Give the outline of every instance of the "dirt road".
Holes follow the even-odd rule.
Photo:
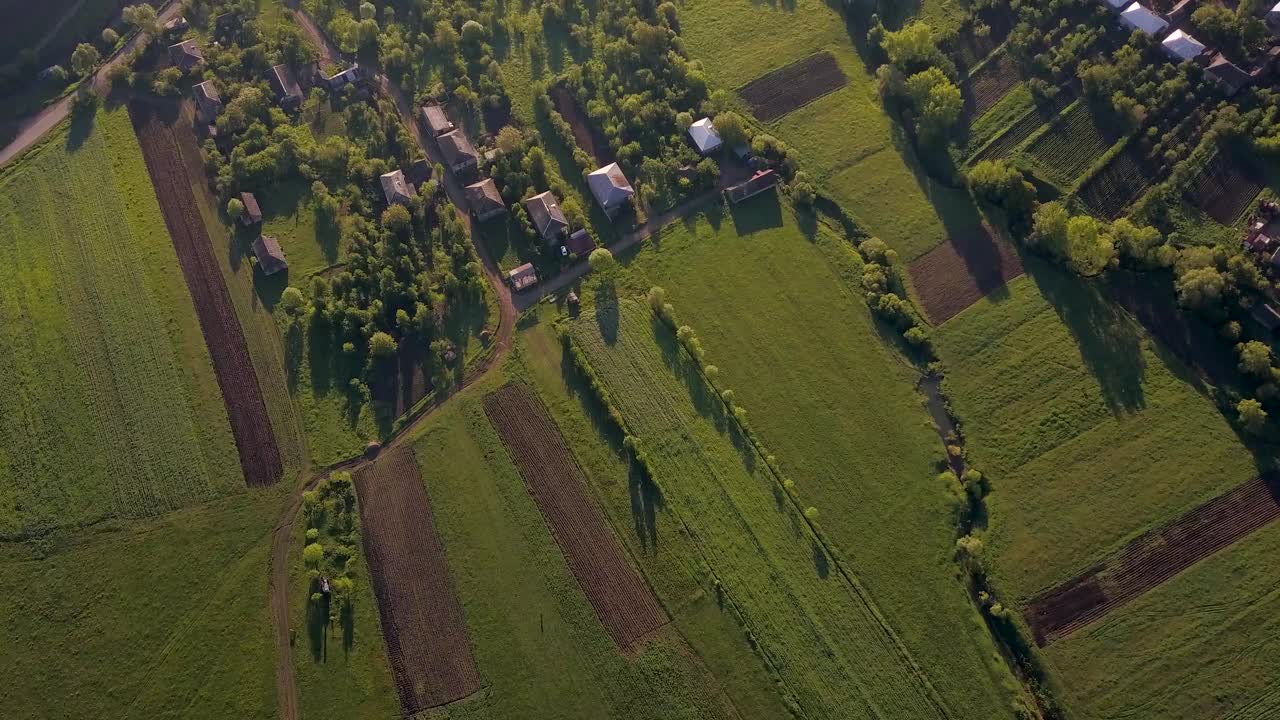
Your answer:
[[[50,131],[69,116],[72,108],[73,95],[68,95],[57,102],[44,108],[33,115],[20,122],[18,132],[12,141],[0,151],[0,166],[6,165],[23,152],[34,145]],[[140,33],[135,35],[115,53],[107,58],[94,76],[94,88],[101,94],[107,90],[109,84],[106,78],[108,70],[137,48],[146,35]],[[159,22],[163,24],[181,13],[182,3],[169,2],[159,14]]]

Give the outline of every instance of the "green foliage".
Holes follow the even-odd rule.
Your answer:
[[[1242,373],[1251,375],[1258,379],[1265,380],[1271,378],[1273,357],[1270,346],[1260,341],[1253,340],[1237,345],[1236,349],[1239,356],[1239,367]]]
[[[397,348],[397,342],[390,334],[379,331],[372,335],[369,343],[371,356],[377,359],[383,360],[388,359],[395,355]]]
[[[926,22],[915,21],[897,31],[885,32],[881,45],[890,62],[907,73],[917,72],[931,67],[944,70],[949,69],[954,72],[951,62],[941,51],[931,27]]]
[[[985,160],[974,165],[967,173],[968,184],[976,197],[1004,208],[1014,217],[1023,218],[1030,214],[1035,204],[1036,196],[1034,186],[1025,180],[1021,172],[999,160]]]
[[[242,201],[238,198],[232,198],[227,201],[226,208],[227,215],[233,220],[239,220],[245,211],[245,207]]]
[[[610,273],[616,266],[616,261],[610,251],[605,248],[597,248],[591,252],[588,258],[588,263],[592,271],[597,273],[606,274]]]
[[[906,92],[919,116],[918,124],[921,135],[928,141],[937,140],[946,134],[957,122],[963,109],[963,101],[959,88],[955,86],[938,67],[931,67],[908,77],[905,82]]]
[[[1260,434],[1265,430],[1268,415],[1257,400],[1250,398],[1240,400],[1236,407],[1240,423],[1251,433]]]
[[[751,135],[745,122],[737,113],[730,111],[720,113],[714,118],[713,123],[716,130],[725,146],[732,148],[750,141]]]
[[[80,43],[75,49],[71,56],[71,67],[78,75],[85,76],[90,75],[101,59],[100,54],[96,47],[88,43]]]

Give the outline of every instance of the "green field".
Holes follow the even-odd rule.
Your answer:
[[[970,124],[962,147],[965,155],[970,156],[1005,131],[1010,125],[1035,109],[1034,97],[1026,83],[1019,83],[993,106]]]
[[[310,196],[310,188],[300,180],[275,185],[270,192],[256,195],[263,213],[262,234],[277,237],[288,259],[290,284],[304,287],[312,274],[330,267],[340,262],[344,255],[337,228],[317,218],[317,208]]]
[[[1135,536],[1256,475],[1255,462],[1208,397],[1199,380],[1100,293],[1099,289],[1034,260],[1027,265],[1030,275],[1009,283],[1007,297],[983,300],[939,328],[934,341],[947,370],[947,389],[955,410],[962,419],[971,458],[989,477],[995,489],[988,499],[991,530],[987,543],[998,588],[1012,600],[1023,600],[1042,589],[1072,577]]]
[[[1065,188],[1071,187],[1118,138],[1118,134],[1101,126],[1088,104],[1083,101],[1077,101],[1044,129],[1039,136],[1028,144],[1024,152],[1042,172],[1047,179]]]
[[[1066,689],[1065,697],[1082,717],[1154,717],[1182,720],[1212,717],[1233,720],[1262,720],[1280,714],[1280,693],[1275,689],[1280,677],[1280,644],[1276,617],[1280,604],[1280,587],[1276,580],[1273,559],[1280,550],[1280,526],[1271,524],[1194,566],[1098,622],[1050,645],[1044,653]]]
[[[53,0],[49,2],[31,3],[24,0],[0,0],[0,17],[7,19],[0,27],[0,64],[12,62],[22,50],[38,47],[68,51],[68,58],[51,57],[44,53],[40,58],[47,64],[59,63],[69,70],[69,51],[76,41],[100,42],[99,35],[121,8],[130,3],[126,0],[83,0],[76,9],[77,0]],[[65,14],[74,10],[65,23],[59,24]]]
[[[49,142],[0,174],[0,261],[0,373],[7,385],[0,404],[0,531],[11,536],[53,526],[86,524],[106,518],[148,516],[235,492],[244,487],[224,406],[201,331],[127,115],[122,111],[100,113],[94,123],[83,122],[53,134]]]

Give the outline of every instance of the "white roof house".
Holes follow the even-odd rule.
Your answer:
[[[1265,14],[1265,22],[1274,30],[1280,30],[1280,2],[1278,2]]]
[[[1205,52],[1206,46],[1181,30],[1175,30],[1162,42],[1162,46],[1167,54],[1177,60],[1185,61],[1192,60]]]
[[[632,187],[616,162],[598,169],[589,174],[587,178],[588,184],[593,194],[602,208],[609,214],[614,213],[635,194]]]
[[[1105,4],[1109,6],[1114,11],[1119,12],[1123,10],[1130,0],[1104,0]]]
[[[722,141],[710,118],[704,118],[692,123],[688,132],[694,144],[700,153],[706,155],[720,148]]]
[[[1121,22],[1128,27],[1153,35],[1157,35],[1167,27],[1167,22],[1138,2],[1133,2],[1120,15]]]

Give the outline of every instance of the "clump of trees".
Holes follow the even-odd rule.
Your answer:
[[[356,512],[356,500],[351,475],[346,472],[336,472],[303,495],[303,511],[305,534],[303,561],[309,580],[308,616],[312,626],[326,627],[341,619],[350,623],[359,549],[360,534]],[[327,594],[322,590],[326,581],[330,590]]]
[[[922,21],[916,21],[897,31],[885,31],[877,18],[868,36],[873,45],[879,49],[888,61],[877,69],[878,88],[886,105],[897,109],[924,145],[945,145],[951,131],[960,119],[963,109],[963,101],[956,79],[957,72],[954,64],[941,50],[930,26]]]
[[[896,266],[898,254],[878,238],[867,238],[857,246],[864,261],[862,283],[868,305],[875,314],[898,329],[909,344],[928,351],[929,337],[926,327],[914,310],[910,302],[904,299],[905,293]]]

